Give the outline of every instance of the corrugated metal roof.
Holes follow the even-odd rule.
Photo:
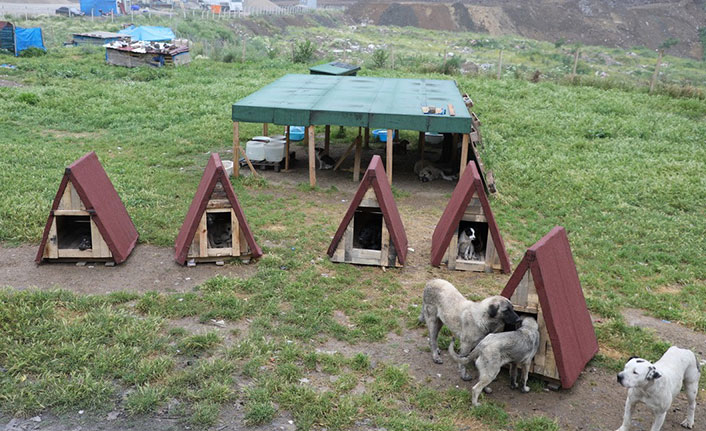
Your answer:
[[[218,154],[212,153],[179,233],[175,245],[175,260],[182,265],[186,262],[187,255],[202,216],[206,208],[211,195],[217,183],[220,182],[224,189],[238,221],[239,226],[246,240],[254,258],[262,256],[262,251],[257,244],[237,198]]]
[[[52,211],[57,210],[67,184],[70,180],[88,211],[93,213],[92,218],[111,252],[116,263],[120,263],[126,260],[135,246],[139,235],[126,209],[108,176],[94,152],[90,152],[71,164],[66,170],[55,198],[45,228],[41,244],[35,259],[37,263],[41,262],[49,232],[54,216]]]
[[[425,131],[444,133],[470,133],[472,121],[455,81],[448,80],[404,79],[364,77],[289,74],[232,105],[232,121],[271,123],[285,125],[335,125]],[[425,105],[443,108],[446,112],[442,114],[424,114],[422,109]],[[450,115],[448,105],[453,107],[455,115]]]
[[[374,155],[347,210],[332,240],[327,252],[329,256],[333,256],[340,241],[368,189],[373,187],[387,228],[395,248],[400,264],[404,265],[406,257],[408,243],[405,230],[390,186],[380,156]]]
[[[454,234],[472,197],[477,194],[487,221],[490,234],[499,257],[503,273],[511,273],[511,266],[503,241],[488,200],[475,162],[471,160],[464,171],[435,229],[432,237],[431,262],[432,266],[439,266]]]
[[[129,38],[129,36],[117,33],[102,31],[92,31],[94,32],[80,33],[74,33],[73,36],[76,37],[86,37],[104,39],[118,39]]]
[[[520,264],[511,277],[501,294],[507,298],[511,297],[528,269],[531,272],[549,334],[553,351],[563,388],[571,388],[585,366],[598,351],[598,344],[593,326],[583,293],[565,228],[557,226],[527,250]]]

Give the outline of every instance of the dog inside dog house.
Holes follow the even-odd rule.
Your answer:
[[[223,262],[225,258],[237,257],[246,262],[263,254],[256,242],[218,154],[212,153],[188,212],[176,240],[176,250],[175,259],[179,264],[193,266],[198,262]]]
[[[563,227],[557,226],[526,251],[525,255],[508,282],[501,295],[511,300],[516,312],[536,316],[540,333],[540,346],[531,366],[530,372],[540,377],[556,387],[571,388],[586,365],[598,351],[598,343],[577,273],[566,231]]]
[[[380,156],[374,155],[370,163],[342,221],[335,234],[327,252],[332,261],[366,265],[374,265],[386,267],[404,266],[407,250],[407,237]]]
[[[478,170],[472,159],[468,164],[454,191],[450,200],[435,228],[432,238],[431,263],[435,267],[445,262],[449,269],[469,271],[510,273],[511,267],[501,235],[491,208]]]
[[[138,238],[138,233],[121,200],[94,152],[90,152],[67,167],[52,205],[35,261],[39,263],[43,261],[102,261],[109,265],[125,261],[135,246]]]

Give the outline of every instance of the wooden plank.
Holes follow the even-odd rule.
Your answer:
[[[85,210],[75,209],[58,209],[53,211],[54,216],[90,216],[89,212]]]
[[[197,229],[197,233],[199,236],[199,256],[208,256],[208,252],[207,223],[207,216],[205,211],[202,215],[201,220]]]
[[[355,140],[355,152],[354,161],[353,178],[354,182],[359,182],[360,178],[360,167],[361,163],[362,149],[361,136],[358,136]]]
[[[71,198],[71,209],[78,210],[85,210],[85,207],[81,201],[81,200],[75,187],[72,186],[71,182],[67,183],[67,188],[70,188]]]
[[[232,208],[210,208],[212,209],[207,209],[206,213],[227,213],[232,212]]]
[[[285,126],[286,145],[285,156],[285,171],[289,171],[290,157],[290,126]]]
[[[226,199],[210,199],[207,204],[207,209],[227,208],[231,208],[230,200]]]
[[[356,138],[349,146],[344,153],[339,159],[334,166],[333,170],[336,171],[347,157],[355,146],[357,141],[357,139]]]
[[[46,243],[44,252],[43,257],[51,259],[58,259],[58,241],[56,223],[55,217],[52,222]]]
[[[518,284],[511,298],[511,301],[515,307],[515,305],[523,307],[527,307],[528,303],[528,297],[527,299],[528,291],[528,275],[531,273],[528,269]]]
[[[88,259],[93,258],[93,253],[92,249],[83,250],[75,249],[58,249],[58,258],[75,258]]]
[[[239,178],[239,155],[240,151],[239,142],[239,122],[233,122],[233,178]]]
[[[311,124],[308,128],[308,134],[307,132],[308,139],[309,173],[309,179],[311,188],[316,186],[316,169],[315,165],[316,161],[315,154],[315,127]]]
[[[447,107],[450,116],[456,116],[455,110],[453,104],[451,104],[449,103]]]
[[[369,146],[370,140],[370,128],[368,127],[366,127],[364,131],[364,147],[365,149],[369,149],[371,147]]]
[[[210,257],[227,257],[232,256],[232,248],[207,248],[207,256]]]
[[[382,224],[381,239],[380,262],[381,266],[389,266],[389,254],[390,236],[383,217]]]
[[[527,277],[528,282],[527,299],[527,306],[538,310],[540,306],[539,298],[534,282],[531,272],[528,268],[527,272],[528,276]]]
[[[418,150],[419,154],[418,155],[420,160],[424,160],[425,142],[425,132],[421,131],[420,131],[418,135]]]
[[[496,259],[498,254],[493,241],[491,233],[489,229],[488,234],[486,241],[486,252],[484,261],[485,265],[485,272],[493,272],[492,264]]]
[[[358,248],[352,248],[351,253],[351,257],[354,259],[375,259],[380,262],[382,252],[379,250],[374,250]]]
[[[240,230],[238,221],[236,217],[233,209],[231,209],[231,223],[232,235],[231,233],[232,239],[232,256],[241,256],[240,243]]]
[[[386,169],[387,173],[388,181],[391,186],[392,182],[392,178],[393,156],[393,129],[387,129],[387,135],[386,158]]]
[[[60,201],[58,207],[58,209],[64,210],[68,210],[72,209],[71,202],[71,183],[72,182],[68,181],[63,193]]]
[[[371,186],[365,193],[358,207],[363,207],[378,208],[380,207],[379,203],[376,197],[375,191]]]
[[[347,227],[341,242],[344,244],[344,261],[351,261],[351,252],[353,248],[353,227],[354,219],[353,217]]]
[[[484,215],[484,214],[480,200],[477,196],[474,195],[471,199],[465,211],[464,210],[464,214],[475,215]]]
[[[97,226],[92,218],[90,220],[91,240],[93,255],[95,257],[107,257],[108,246],[103,240],[102,236]]]
[[[461,178],[466,167],[468,157],[469,135],[470,134],[463,134],[462,139],[462,143],[461,158],[460,163],[459,178]]]
[[[477,215],[465,214],[461,217],[463,221],[476,222],[480,222],[487,223],[487,218],[483,215]]]
[[[346,261],[349,263],[364,265],[379,266],[380,266],[380,262],[379,259],[375,258],[370,258],[354,257],[349,260]]]
[[[330,140],[330,125],[326,125],[325,128],[325,135],[324,148],[324,152],[325,154],[329,154]]]
[[[456,267],[458,252],[458,227],[452,236],[449,246],[448,251],[448,258],[447,267],[452,270],[458,269]]]
[[[456,259],[456,270],[469,271],[479,272],[483,272],[486,266],[482,263],[474,263],[474,261],[468,261]]]
[[[249,246],[245,237],[245,234],[243,229],[239,229],[239,237],[240,251],[240,255],[241,257],[245,256],[249,256],[252,254]]]
[[[263,136],[269,136],[268,127],[269,126],[268,123],[263,123]]]

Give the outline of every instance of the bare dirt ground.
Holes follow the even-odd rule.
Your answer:
[[[34,264],[35,244],[13,248],[0,246],[0,279],[3,285],[24,289],[34,286],[42,289],[61,287],[80,293],[104,293],[122,290],[145,292],[150,290],[167,291],[187,291],[216,274],[248,278],[255,273],[257,265],[225,265],[201,264],[194,268],[182,267],[173,262],[173,249],[139,244],[128,261],[115,267],[90,264],[79,268],[73,264]],[[508,275],[453,272],[429,266],[429,238],[454,186],[446,181],[420,183],[410,169],[417,154],[410,151],[407,155],[395,155],[393,185],[404,193],[397,199],[411,249],[406,267],[399,269],[403,286],[410,292],[408,304],[420,304],[420,286],[431,277],[443,277],[480,295],[496,293],[508,279]],[[483,399],[502,403],[509,414],[517,419],[541,415],[557,419],[562,430],[598,431],[616,429],[621,421],[626,390],[618,385],[612,372],[589,365],[572,389],[557,391],[544,390],[525,395],[510,389],[505,371],[491,386],[494,392]],[[388,334],[386,342],[349,344],[331,339],[315,347],[322,352],[339,352],[347,356],[362,352],[368,354],[374,367],[387,363],[406,366],[416,381],[441,391],[454,387],[470,390],[474,382],[465,382],[460,379],[456,366],[443,351],[444,364],[438,365],[431,361],[425,329],[419,327]],[[36,418],[18,419],[0,415],[0,430],[10,431],[49,430],[140,430],[148,427],[157,431],[186,429],[184,422],[169,415],[169,405],[162,410],[151,417],[132,417],[120,411],[104,412],[68,412],[60,416],[48,413]],[[658,336],[675,345],[691,348],[702,358],[706,352],[706,336],[675,324],[646,316],[639,310],[627,309],[623,313],[629,324],[653,329]],[[337,191],[316,194],[317,205],[310,210],[334,216],[343,214],[356,187],[350,172],[318,171],[318,184],[323,191],[334,185]],[[243,427],[244,406],[238,400],[224,409],[216,430],[295,430],[296,424],[288,412],[282,412],[271,424],[258,428]],[[272,193],[295,193],[302,199],[311,199],[311,193],[294,189],[292,185],[309,182],[304,149],[297,148],[299,163],[292,172],[259,171],[273,184],[284,184]],[[199,323],[195,318],[170,320],[169,325],[183,327],[192,334],[216,329],[223,334],[227,346],[237,340],[233,328],[241,335],[247,333],[248,321],[230,322],[225,329]],[[663,430],[679,430],[686,410],[686,399],[681,393],[668,414]],[[651,424],[651,413],[641,405],[634,416],[633,431],[648,430]],[[706,388],[701,388],[696,414],[697,428],[706,421]],[[314,388],[322,388],[334,377],[318,371],[306,376]],[[504,238],[512,261],[516,262],[524,250],[509,238]],[[370,422],[361,421],[351,426],[352,431],[376,429]],[[459,424],[459,429],[486,429],[481,423]],[[366,153],[363,159],[364,167],[377,149]],[[344,151],[336,145],[331,151],[334,158]],[[337,310],[335,317],[345,323],[346,315]],[[358,393],[364,390],[364,381],[352,391]],[[343,165],[344,169],[353,165],[350,160]],[[237,385],[243,386],[249,383],[238,380]],[[502,191],[502,177],[498,186]]]

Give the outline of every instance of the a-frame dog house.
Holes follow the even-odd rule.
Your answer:
[[[245,261],[262,256],[262,251],[256,242],[218,154],[212,153],[188,212],[176,240],[175,249],[175,260],[180,264],[202,262],[220,262],[229,257],[238,257]]]
[[[39,263],[44,260],[51,261],[102,261],[120,263],[127,259],[137,242],[138,233],[126,209],[102,166],[94,152],[90,152],[73,163],[66,169],[53,203],[44,231],[41,243],[35,261]]]
[[[510,274],[511,268],[504,244],[488,200],[477,167],[472,159],[468,164],[453,193],[451,198],[436,227],[432,236],[431,265],[438,266],[444,261],[449,269],[492,272],[499,271]],[[458,243],[460,234],[467,228],[472,228],[476,238],[473,252],[467,261],[459,251]]]
[[[525,255],[502,292],[502,296],[510,298],[516,311],[536,316],[540,332],[540,345],[530,371],[551,382],[560,382],[562,388],[570,388],[574,383],[585,366],[598,351],[598,343],[580,283],[565,229],[557,226],[526,251]]]
[[[335,234],[327,252],[332,261],[366,265],[389,266],[404,266],[407,250],[407,237],[380,156],[374,155],[342,221]]]

